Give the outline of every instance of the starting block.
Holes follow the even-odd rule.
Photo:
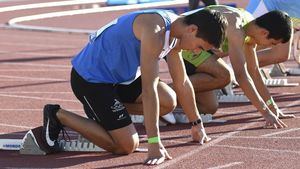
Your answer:
[[[203,123],[223,123],[227,121],[225,120],[217,120],[212,118],[214,117],[210,114],[200,114],[201,118]],[[177,123],[181,123],[185,124],[190,122],[189,121],[187,117],[184,113],[174,113],[174,117],[175,117]]]
[[[0,150],[19,150],[20,154],[33,155],[45,155],[48,153],[44,151],[43,151],[39,144],[38,143],[40,140],[38,133],[41,133],[42,127],[37,127],[27,132],[23,139],[0,139]],[[68,141],[62,140],[61,139],[59,143],[60,151],[64,151],[83,152],[105,152],[107,151],[97,146],[86,139],[79,135],[77,140]],[[145,148],[138,148],[134,151],[139,152],[146,152],[149,150]]]
[[[271,70],[270,73],[270,75],[274,77],[275,76],[285,76],[290,75],[299,76],[300,74],[300,67],[298,68],[287,69],[283,64],[284,63],[278,63],[280,64],[275,64]]]
[[[298,83],[288,83],[288,80],[286,79],[265,79],[264,82],[266,86],[270,87],[274,87],[287,86],[297,86],[300,84]]]
[[[300,76],[300,67],[298,68],[288,69],[287,72],[288,75],[295,76]]]
[[[265,69],[260,69],[260,72],[263,78],[264,82],[265,85],[269,87],[281,87],[286,86],[290,87],[293,86],[297,86],[300,84],[296,83],[289,83],[287,79],[274,79],[270,76],[286,76],[288,74],[288,70],[285,69],[283,64],[275,64],[270,72]]]
[[[241,94],[235,94],[233,91],[233,87],[232,83],[229,83],[226,87],[221,90],[220,91],[217,95],[218,101],[220,103],[248,103],[249,101],[249,100],[245,95]],[[224,90],[226,91],[223,91]]]
[[[283,64],[284,63],[277,63],[279,64],[274,64],[270,71],[270,76],[274,77],[278,77],[278,76],[282,77],[283,76],[287,76],[287,70]]]
[[[22,140],[20,147],[20,154],[37,155],[46,155],[47,153],[40,148],[38,144],[36,139],[37,139],[34,135],[32,131],[33,130],[29,130],[26,134]]]
[[[0,139],[0,150],[19,150],[21,146],[22,140],[23,139]]]
[[[187,117],[183,112],[182,108],[176,108],[173,113],[177,123],[181,123],[185,124],[190,122],[189,121]],[[223,123],[227,121],[225,120],[214,120],[212,115],[210,114],[200,114],[201,118],[203,123],[207,123],[216,122]]]
[[[218,99],[219,103],[248,103],[249,101],[249,100],[245,95],[239,94],[238,95],[236,94],[232,95],[222,95],[218,96]]]

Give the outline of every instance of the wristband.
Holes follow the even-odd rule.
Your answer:
[[[157,136],[155,137],[148,138],[148,143],[150,144],[154,144],[159,143],[160,138]]]
[[[193,126],[195,126],[202,123],[202,120],[200,119],[197,120],[189,123]]]
[[[274,102],[272,98],[270,98],[270,99],[266,101],[266,104],[267,106],[274,105]]]

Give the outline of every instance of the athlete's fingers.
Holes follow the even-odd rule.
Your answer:
[[[155,163],[159,160],[155,158],[155,159],[152,160],[151,165],[157,164]]]
[[[281,125],[283,127],[288,127],[282,120],[278,119],[278,121]]]
[[[162,157],[158,159],[156,163],[157,165],[162,163],[166,160],[164,159],[166,158]]]
[[[262,127],[267,129],[268,127],[269,129],[271,125],[270,122],[266,121],[265,125]]]
[[[295,118],[295,115],[291,114],[285,115],[287,114],[283,114],[279,115],[280,120],[281,119],[294,118]]]
[[[210,140],[211,142],[211,138],[207,136],[206,135],[205,143],[209,142]]]
[[[166,159],[171,160],[172,158],[167,151],[165,151],[165,155]]]

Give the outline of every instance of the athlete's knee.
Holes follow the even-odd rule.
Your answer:
[[[232,78],[232,76],[230,72],[227,68],[224,68],[220,71],[223,73],[218,74],[218,79],[219,85],[218,87],[220,88],[224,87],[230,83]]]
[[[133,153],[139,145],[139,141],[138,138],[136,139],[125,139],[128,140],[124,143],[119,144],[115,145],[115,147],[113,151],[114,154],[125,155],[127,155]]]
[[[163,107],[166,113],[171,112],[176,108],[177,104],[176,97],[171,99],[170,99],[165,103],[167,104],[163,105]]]
[[[218,102],[212,102],[211,105],[210,103],[208,107],[207,105],[207,114],[215,114],[217,112],[219,104]]]
[[[168,113],[172,111],[176,108],[177,104],[177,100],[176,93],[172,90],[171,90],[167,92],[168,93],[161,97],[160,98],[160,106],[163,111],[163,112],[160,113],[164,114]]]
[[[211,102],[206,102],[206,104],[204,105],[199,105],[198,103],[198,108],[201,113],[210,114],[215,114],[217,111],[219,104],[217,101],[209,101]]]

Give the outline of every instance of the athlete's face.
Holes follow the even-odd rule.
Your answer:
[[[209,43],[201,38],[200,38],[196,36],[197,32],[197,29],[191,29],[184,33],[180,40],[180,45],[181,49],[188,50],[189,50],[195,53],[199,53],[203,50],[208,50],[213,48],[214,46]]]
[[[272,38],[268,38],[269,32],[263,29],[262,28],[259,32],[258,30],[258,33],[254,35],[253,39],[254,39],[257,45],[268,47],[274,46],[282,42],[280,41],[282,40],[276,40]]]

